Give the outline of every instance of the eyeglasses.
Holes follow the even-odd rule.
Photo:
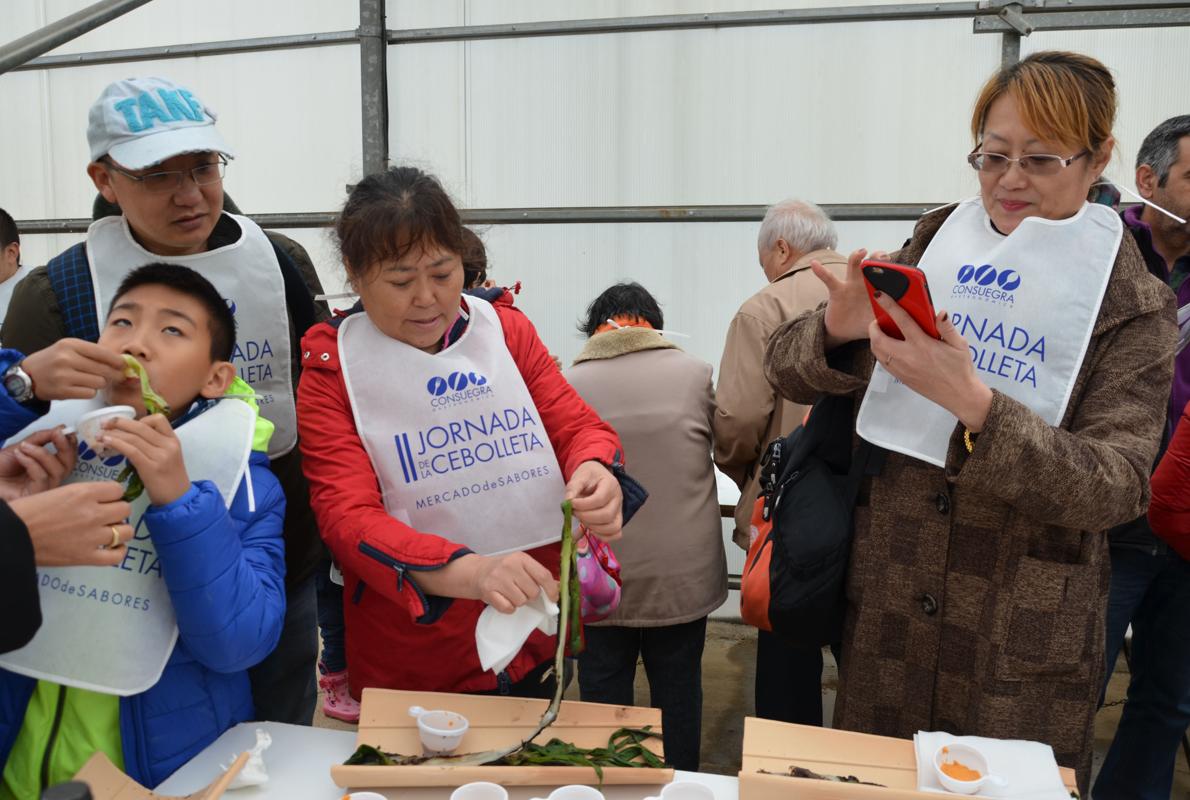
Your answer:
[[[174,192],[182,187],[185,176],[189,175],[196,184],[201,186],[216,183],[224,178],[227,161],[221,157],[217,161],[200,165],[188,170],[161,171],[142,175],[135,175],[118,166],[108,158],[105,162],[107,166],[130,179],[139,183],[149,192],[154,193]]]
[[[1055,175],[1076,160],[1090,153],[1085,150],[1067,159],[1057,155],[1037,154],[1024,155],[1018,158],[1010,158],[1001,154],[976,151],[967,155],[967,162],[977,171],[989,174],[1001,174],[1006,172],[1012,163],[1017,163],[1023,172],[1030,175]]]

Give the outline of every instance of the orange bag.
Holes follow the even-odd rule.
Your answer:
[[[772,541],[769,535],[773,522],[763,519],[764,497],[760,496],[755,502],[750,522],[750,543],[741,580],[740,606],[741,616],[745,623],[766,631],[773,631],[768,614],[770,603],[769,581]]]

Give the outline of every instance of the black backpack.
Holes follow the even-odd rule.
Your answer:
[[[780,635],[795,645],[815,648],[841,641],[846,602],[844,589],[853,531],[853,514],[858,488],[864,477],[879,474],[887,452],[861,439],[853,453],[852,440],[855,401],[852,397],[827,395],[815,403],[805,424],[769,445],[760,465],[760,484],[764,518],[772,527],[754,542],[749,552],[742,580],[741,612],[746,622]]]

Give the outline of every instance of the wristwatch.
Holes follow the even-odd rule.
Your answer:
[[[7,369],[0,380],[5,390],[11,398],[19,404],[27,404],[35,398],[33,382],[30,376],[23,370],[18,362]]]

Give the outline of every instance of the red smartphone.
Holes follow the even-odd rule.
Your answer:
[[[890,297],[908,313],[926,333],[935,338],[940,338],[936,323],[936,316],[925,275],[921,270],[915,267],[868,259],[862,262],[861,269],[875,317],[882,331],[893,338],[904,340],[901,331],[875,299],[874,293],[878,291]]]

